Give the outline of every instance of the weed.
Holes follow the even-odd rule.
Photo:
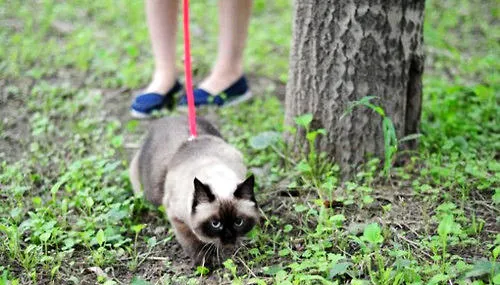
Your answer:
[[[382,129],[384,140],[384,163],[383,172],[387,179],[389,178],[391,169],[396,153],[397,153],[399,144],[405,141],[417,139],[421,134],[411,134],[402,138],[398,140],[394,126],[393,122],[390,118],[386,113],[383,108],[372,103],[370,101],[377,98],[374,96],[366,96],[357,101],[351,102],[345,113],[342,115],[341,119],[346,115],[351,113],[353,109],[359,106],[364,106],[370,109],[378,114],[382,119]]]
[[[299,175],[300,179],[289,185],[290,188],[295,188],[298,182],[305,189],[309,188],[318,189],[318,194],[321,199],[327,200],[327,197],[331,197],[332,191],[337,184],[338,178],[339,167],[335,165],[327,158],[326,153],[318,153],[315,146],[318,135],[325,135],[326,131],[323,129],[312,130],[310,126],[313,118],[311,114],[306,114],[295,118],[296,127],[288,127],[287,130],[292,136],[297,135],[297,128],[304,128],[307,145],[298,148],[298,154],[293,153],[294,149],[289,147],[283,139],[281,134],[273,131],[264,131],[251,138],[249,142],[250,146],[257,150],[262,150],[270,147],[283,161],[285,170],[293,169],[295,174]]]

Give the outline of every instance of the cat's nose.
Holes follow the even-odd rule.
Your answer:
[[[236,243],[232,243],[234,244],[227,244],[223,245],[222,249],[224,254],[233,254],[236,250],[237,248]]]
[[[236,237],[232,232],[228,231],[226,231],[223,236],[222,241],[223,244],[230,244],[234,245],[236,241]]]
[[[235,251],[236,247],[236,239],[231,239],[233,240],[226,240],[222,245],[223,250],[227,253],[231,253]]]
[[[232,239],[234,236],[235,235],[231,232],[233,231],[227,230],[225,231],[224,232],[224,238],[227,239]]]

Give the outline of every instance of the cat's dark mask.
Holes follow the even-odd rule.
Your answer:
[[[194,180],[194,194],[192,208],[193,225],[196,230],[198,237],[207,242],[212,242],[217,241],[224,245],[234,244],[239,236],[243,236],[253,228],[258,221],[259,217],[259,213],[253,189],[255,182],[253,175],[238,185],[233,193],[233,198],[220,200],[215,196],[209,185],[204,184],[196,178]],[[203,204],[202,211],[198,206]]]

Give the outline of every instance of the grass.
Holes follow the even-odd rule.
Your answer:
[[[141,137],[145,123],[130,120],[127,109],[133,95],[151,76],[152,60],[141,1],[0,1],[0,171],[0,284],[193,284],[206,282],[216,284],[500,284],[500,236],[499,231],[500,177],[499,148],[500,136],[499,9],[495,1],[427,0],[425,35],[427,59],[420,147],[403,167],[383,166],[378,159],[368,160],[351,181],[339,184],[338,169],[313,149],[295,157],[276,134],[283,131],[283,106],[277,98],[286,82],[291,25],[291,2],[255,0],[245,67],[250,72],[258,98],[241,108],[216,111],[222,131],[229,141],[243,151],[250,169],[258,178],[258,199],[265,215],[265,222],[254,232],[244,248],[207,277],[204,269],[190,269],[161,210],[133,197],[126,170],[130,156]],[[216,3],[192,2],[193,55],[197,79],[207,73],[216,55]],[[311,142],[324,131],[308,129],[308,115],[297,118],[295,128],[306,127]]]

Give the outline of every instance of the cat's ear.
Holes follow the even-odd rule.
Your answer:
[[[204,184],[199,180],[195,177],[194,180],[194,192],[193,203],[192,208],[194,213],[194,211],[196,206],[202,203],[209,203],[214,201],[215,197],[211,190],[209,186]]]
[[[251,175],[243,182],[239,184],[238,185],[234,193],[234,196],[239,199],[244,199],[252,201],[256,203],[254,192],[254,188],[255,180],[254,175]]]

